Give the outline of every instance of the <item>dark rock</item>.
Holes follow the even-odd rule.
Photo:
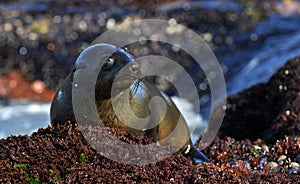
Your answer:
[[[247,138],[253,140],[260,138],[269,142],[281,138],[285,135],[289,135],[300,136],[300,64],[300,57],[289,60],[285,65],[285,66],[278,70],[276,74],[272,76],[269,82],[265,84],[258,84],[253,86],[249,89],[243,91],[235,95],[228,97],[227,102],[227,107],[225,117],[219,133],[220,137],[230,136],[239,139],[245,139]]]

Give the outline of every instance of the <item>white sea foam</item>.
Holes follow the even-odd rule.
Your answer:
[[[47,127],[50,121],[49,113],[50,109],[50,103],[41,104],[35,103],[30,103],[28,104],[14,104],[9,106],[5,106],[1,105],[0,108],[0,138],[5,138],[11,135],[22,135],[26,134],[30,135],[33,132],[40,128]]]
[[[184,99],[180,98],[176,96],[172,96],[171,98],[178,108],[182,114],[186,121],[190,130],[191,134],[192,142],[195,143],[204,132],[207,124],[207,121],[203,119],[201,115],[193,111],[193,104],[188,101]]]

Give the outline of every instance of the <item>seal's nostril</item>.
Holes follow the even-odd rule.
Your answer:
[[[138,64],[132,64],[129,69],[131,73],[131,76],[136,79],[137,78],[140,76],[140,69]]]
[[[132,69],[130,70],[134,73],[138,73],[139,71],[139,65],[137,64],[133,64],[130,69]]]

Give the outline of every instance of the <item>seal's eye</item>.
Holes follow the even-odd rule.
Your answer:
[[[114,59],[110,57],[111,58],[108,58],[105,62],[103,66],[103,68],[107,70],[111,68],[112,67],[114,63]]]

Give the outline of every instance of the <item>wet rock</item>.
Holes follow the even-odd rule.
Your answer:
[[[290,165],[293,170],[298,171],[300,167],[299,165],[300,164],[296,162],[292,162]]]
[[[266,166],[266,168],[270,170],[270,171],[274,171],[273,172],[278,170],[278,164],[275,162],[269,162]]]
[[[268,153],[269,151],[269,147],[268,146],[264,144],[265,145],[262,145],[263,154],[264,153]]]
[[[281,155],[278,159],[277,162],[278,160],[279,165],[283,165],[287,158],[285,155]]]
[[[282,138],[285,135],[290,135],[299,136],[300,128],[300,94],[300,57],[298,57],[288,61],[285,65],[275,73],[267,84],[258,84],[254,85],[249,89],[243,91],[235,95],[228,97],[227,102],[227,107],[225,117],[219,133],[220,137],[229,136],[239,139],[249,138],[253,140],[260,138],[267,142]]]

